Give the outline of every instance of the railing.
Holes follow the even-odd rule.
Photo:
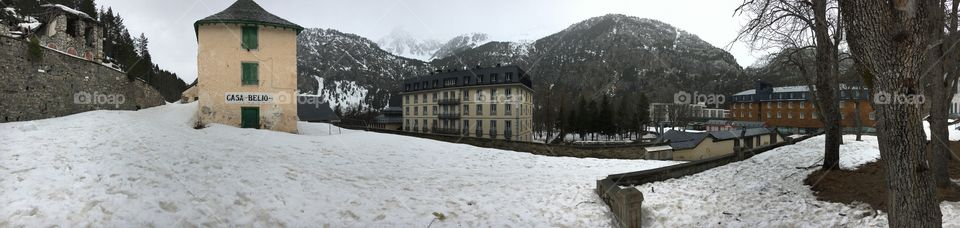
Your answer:
[[[460,119],[461,117],[460,113],[442,113],[438,115],[440,119]]]
[[[460,129],[456,128],[433,128],[431,133],[442,134],[455,135],[459,135],[460,133]]]
[[[438,102],[439,105],[459,105],[461,102],[461,100],[457,98],[452,98],[448,99],[440,99]]]

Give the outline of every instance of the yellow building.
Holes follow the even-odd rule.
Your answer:
[[[289,132],[297,132],[297,113],[296,98],[297,76],[297,36],[304,28],[266,11],[252,0],[239,0],[224,11],[200,20],[194,23],[198,42],[198,79],[197,90],[200,108],[198,115],[203,123],[217,123],[247,128],[258,128]]]
[[[739,129],[723,131],[703,132],[684,132],[672,130],[664,133],[659,140],[662,143],[669,143],[662,146],[668,146],[671,151],[664,150],[659,147],[653,147],[647,150],[646,158],[651,159],[669,160],[692,161],[701,160],[719,157],[726,155],[733,154],[736,148],[756,148],[773,144],[784,141],[784,138],[774,130],[763,128],[753,128],[744,130]]]
[[[532,141],[532,132],[533,90],[529,75],[517,66],[499,66],[488,68],[477,67],[469,70],[452,70],[445,72],[437,72],[404,81],[403,104],[403,130],[413,132],[520,141]]]

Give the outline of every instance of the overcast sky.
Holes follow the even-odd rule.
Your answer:
[[[743,0],[516,0],[454,1],[443,0],[258,0],[259,4],[272,13],[308,28],[330,28],[359,35],[375,41],[399,27],[422,39],[435,39],[445,41],[459,34],[472,33],[487,33],[493,41],[535,40],[559,31],[575,23],[594,17],[614,13],[660,20],[697,35],[702,39],[718,47],[725,48],[736,36],[737,31],[744,22],[741,18],[734,18],[733,11]],[[174,72],[190,84],[196,77],[196,53],[197,45],[192,25],[195,21],[221,11],[232,4],[235,0],[96,0],[99,7],[111,7],[123,17],[132,34],[145,33],[150,42],[149,47],[154,61],[163,68]],[[740,65],[745,67],[754,63],[764,53],[753,52],[741,42],[736,42],[729,50],[737,59]]]

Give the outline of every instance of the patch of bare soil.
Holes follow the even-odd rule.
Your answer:
[[[886,212],[887,206],[887,197],[884,168],[881,160],[873,163],[866,164],[853,171],[839,170],[826,171],[822,170],[815,171],[804,180],[804,184],[810,186],[817,198],[822,201],[835,202],[850,204],[853,202],[863,202],[868,204],[874,209]],[[940,200],[955,202],[960,201],[960,189],[956,188],[948,188],[950,189],[939,188],[938,191]],[[960,162],[955,159],[951,162],[950,169],[950,174],[953,179],[960,179]]]

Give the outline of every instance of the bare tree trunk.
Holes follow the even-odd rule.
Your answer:
[[[830,35],[826,14],[827,8],[827,0],[813,0],[814,24],[813,28],[816,42],[816,70],[817,74],[815,83],[818,102],[820,104],[818,108],[821,115],[825,131],[825,144],[823,169],[839,169],[839,148],[842,141],[842,136],[841,127],[839,123],[840,118],[838,98],[836,90],[839,84],[838,80],[839,74],[837,67],[838,57],[838,51]]]
[[[930,139],[929,158],[936,186],[945,188],[956,186],[950,179],[948,167],[951,154],[948,144],[949,140],[949,104],[954,93],[958,74],[955,67],[958,63],[954,46],[957,40],[957,13],[959,1],[953,1],[950,11],[950,19],[948,27],[949,35],[945,36],[941,27],[947,22],[941,14],[935,12],[931,19],[931,28],[930,40],[939,41],[928,53],[927,61],[929,70],[925,75],[927,84],[926,99],[930,109],[928,118],[930,135]],[[945,5],[938,5],[938,12],[943,12]]]
[[[917,83],[921,78],[928,43],[929,27],[928,15],[936,3],[932,1],[908,0],[887,1],[883,0],[841,0],[840,10],[846,26],[849,46],[854,56],[874,78],[874,94],[881,93],[913,95],[922,94],[923,86]],[[922,125],[922,109],[916,104],[884,104],[877,102],[876,108],[879,119],[877,124],[881,156],[886,170],[889,205],[888,218],[890,227],[942,227],[942,217],[930,168],[926,163],[925,148],[925,136]]]

